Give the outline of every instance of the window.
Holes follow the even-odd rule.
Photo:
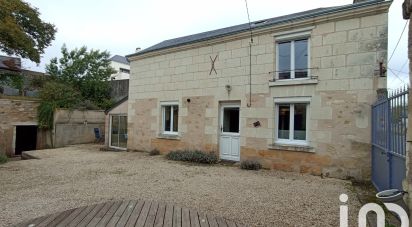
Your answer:
[[[121,70],[119,71],[125,73],[130,74],[130,70],[128,69],[122,68],[118,68]]]
[[[303,39],[292,40],[286,41],[281,41],[277,42],[277,77],[279,80],[288,79],[292,79],[307,78],[309,74],[308,69],[308,63],[309,59],[308,54],[308,37]]]
[[[111,115],[111,117],[110,144],[111,147],[124,148],[128,147],[127,146],[127,116],[121,115]]]
[[[284,103],[276,103],[276,136],[277,134],[276,142],[279,143],[305,145],[307,144],[307,127],[308,115],[307,113],[309,104],[304,102],[288,103]]]
[[[162,104],[162,130],[164,134],[177,134],[178,130],[178,105],[177,103],[175,104]]]

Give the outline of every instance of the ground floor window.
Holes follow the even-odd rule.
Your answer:
[[[164,134],[177,134],[178,132],[178,122],[179,112],[179,108],[177,103],[163,103],[162,106],[162,130]]]
[[[123,115],[111,115],[111,121],[110,128],[111,126],[110,134],[111,132],[110,139],[110,146],[114,147],[123,148],[127,148],[127,116]]]
[[[277,136],[276,141],[280,143],[291,143],[302,144],[306,143],[307,139],[307,131],[308,103],[276,103],[276,134]]]

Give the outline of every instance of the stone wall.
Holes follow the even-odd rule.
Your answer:
[[[371,105],[375,100],[377,88],[386,87],[386,79],[376,74],[380,60],[385,64],[387,52],[387,9],[383,12],[373,11],[363,14],[356,14],[337,17],[336,22],[331,18],[306,22],[301,25],[290,23],[289,30],[279,27],[275,27],[262,33],[256,32],[251,52],[252,75],[251,98],[249,94],[249,38],[246,33],[243,38],[227,37],[205,42],[197,48],[184,48],[168,53],[135,59],[131,61],[131,71],[128,118],[129,136],[128,149],[133,150],[149,150],[155,148],[165,152],[175,149],[191,148],[218,151],[219,138],[219,104],[229,101],[238,101],[241,105],[240,115],[241,121],[240,130],[241,160],[250,159],[259,160],[266,168],[300,172],[342,178],[353,177],[359,179],[368,179],[370,175],[370,121]],[[274,143],[275,121],[275,108],[274,99],[284,97],[310,97],[308,137],[310,148],[302,150],[296,147],[279,146]],[[292,33],[303,30],[310,32],[310,79],[303,81],[284,82],[280,81],[270,82],[276,69],[275,39],[282,34]],[[161,135],[161,109],[159,104],[163,101],[177,101],[179,105],[179,133],[177,138],[166,138]],[[217,56],[215,67],[217,73],[211,72],[211,61]],[[261,121],[261,126],[256,128],[252,125],[256,121]],[[232,89],[228,92],[225,85],[230,85]],[[250,97],[252,101],[248,108]]]
[[[37,125],[37,108],[39,104],[38,100],[34,100],[16,97],[0,97],[0,153],[5,154],[12,156],[14,155],[15,139],[15,130],[16,126],[23,125]],[[37,149],[41,149],[46,148],[48,143],[47,138],[48,133],[44,131],[39,129],[37,135]]]
[[[54,131],[53,135],[54,147],[62,147],[67,145],[89,143],[93,143],[95,140],[94,128],[99,128],[101,133],[104,134],[105,116],[104,111],[93,110],[89,110],[85,111],[75,110],[57,109],[54,114]]]

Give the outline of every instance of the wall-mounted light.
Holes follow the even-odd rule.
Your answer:
[[[232,86],[230,85],[225,85],[225,89],[226,89],[228,93],[230,93],[232,89]]]

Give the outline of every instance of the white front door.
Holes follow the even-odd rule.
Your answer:
[[[219,146],[220,154],[220,158],[225,160],[240,161],[240,105],[232,104],[222,104],[220,111],[220,148]]]

